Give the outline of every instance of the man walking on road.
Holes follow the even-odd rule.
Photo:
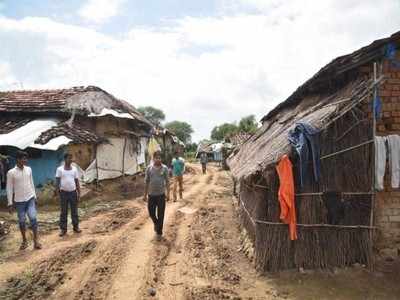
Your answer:
[[[26,214],[28,216],[33,234],[34,249],[41,249],[41,245],[38,240],[38,229],[37,220],[36,201],[37,201],[31,168],[26,165],[28,156],[26,152],[18,151],[16,155],[16,166],[7,172],[7,193],[9,212],[12,213],[14,205],[17,211],[19,226],[22,238],[22,242],[19,250],[25,250],[28,246],[26,235]]]
[[[61,230],[59,236],[61,237],[66,235],[67,233],[68,206],[70,206],[71,214],[71,218],[73,226],[73,230],[76,234],[82,232],[79,228],[78,205],[79,200],[80,196],[80,187],[79,180],[78,171],[76,167],[72,166],[72,155],[68,153],[64,155],[64,165],[59,167],[56,172],[56,190],[59,195],[60,199],[60,208],[61,206],[59,225]]]
[[[203,174],[206,174],[207,163],[208,161],[207,153],[203,151],[203,152],[200,153],[200,162],[202,166],[202,170]]]
[[[173,194],[174,202],[177,201],[177,194],[178,184],[179,186],[179,192],[180,200],[184,199],[183,198],[183,175],[185,171],[185,162],[183,158],[179,157],[179,153],[177,151],[172,161],[172,173],[174,182],[173,183]]]
[[[165,214],[166,201],[169,201],[170,190],[169,185],[169,181],[168,168],[161,161],[161,151],[156,151],[153,155],[153,164],[150,164],[146,170],[145,177],[145,191],[143,200],[146,201],[148,200],[148,208],[149,214],[154,224],[154,229],[157,235],[157,240],[161,240],[163,232],[164,212]]]

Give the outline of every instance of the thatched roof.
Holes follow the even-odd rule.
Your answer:
[[[263,124],[252,137],[244,143],[237,154],[229,158],[228,163],[234,177],[241,179],[264,169],[269,165],[276,163],[283,154],[289,153],[291,148],[288,141],[289,130],[293,129],[298,122],[307,122],[317,128],[322,129],[360,102],[370,98],[372,82],[361,73],[357,72],[358,68],[384,57],[385,45],[390,42],[394,44],[399,48],[400,44],[400,31],[390,37],[379,40],[350,54],[335,59],[300,87],[287,99],[266,115],[262,120]]]
[[[400,49],[400,30],[389,37],[377,40],[366,46],[350,54],[338,57],[324,67],[311,78],[298,88],[294,93],[263,117],[261,121],[264,122],[276,116],[283,108],[294,107],[302,101],[306,95],[320,93],[321,91],[334,90],[336,87],[334,83],[336,81],[350,81],[347,77],[354,69],[383,57],[385,50],[385,45],[392,43]]]
[[[100,88],[95,86],[89,86],[85,87],[82,86],[63,89],[43,90],[24,90],[0,92],[0,113],[7,114],[7,113],[32,114],[69,114],[73,111],[81,115],[98,114],[105,108],[115,110],[116,112],[129,114],[135,120],[148,127],[154,126],[139,112],[132,105],[125,101],[117,98]]]
[[[313,95],[305,98],[298,106],[293,109],[289,108],[282,109],[277,115],[278,121],[271,121],[264,122],[261,128],[249,139],[242,146],[237,154],[229,158],[228,162],[233,176],[239,179],[247,177],[257,172],[263,170],[269,165],[277,163],[281,156],[290,152],[291,147],[288,140],[288,133],[299,122],[306,122],[319,129],[325,128],[337,118],[354,107],[360,102],[370,98],[372,89],[372,82],[361,78],[350,83],[335,93],[328,95]]]

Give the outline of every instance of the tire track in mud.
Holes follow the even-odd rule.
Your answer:
[[[51,296],[58,287],[64,284],[67,279],[69,271],[76,265],[83,261],[94,252],[98,242],[91,240],[64,249],[56,256],[44,260],[37,264],[32,270],[28,270],[17,276],[9,278],[8,283],[4,291],[0,292],[0,299],[45,299]]]
[[[155,286],[162,280],[161,272],[170,252],[176,247],[175,243],[177,236],[177,232],[184,217],[182,213],[177,210],[181,207],[187,205],[189,199],[197,195],[204,185],[207,178],[212,177],[212,175],[205,177],[194,175],[185,181],[185,185],[184,200],[177,202],[168,202],[165,215],[165,237],[162,241],[158,242],[154,240],[153,225],[149,217],[145,225],[140,231],[138,239],[131,245],[131,249],[125,259],[121,268],[116,276],[108,298],[109,299],[148,299],[146,294],[148,287]]]
[[[154,245],[152,263],[148,267],[148,276],[144,286],[141,289],[141,299],[148,299],[149,296],[148,291],[150,287],[156,289],[156,297],[153,299],[185,299],[186,289],[189,284],[188,269],[184,251],[185,243],[190,231],[190,227],[193,219],[193,214],[185,214],[177,210],[175,213],[174,223],[170,224],[167,237],[169,245],[162,245],[160,250],[158,245]],[[193,210],[193,212],[198,209],[198,205],[213,187],[215,180],[215,174],[214,170],[210,168],[209,173],[200,178],[196,186],[185,196],[185,200],[180,207],[185,207]]]
[[[150,253],[152,244],[146,243],[149,236],[148,231],[152,232],[152,223],[148,217],[147,209],[143,208],[140,214],[135,221],[125,224],[123,230],[118,236],[113,238],[105,244],[99,254],[86,269],[84,278],[80,279],[79,290],[73,298],[71,295],[67,298],[80,299],[97,299],[101,298],[118,299],[131,298],[132,294],[126,294],[126,297],[118,293],[121,291],[128,291],[133,288],[135,290],[135,282],[139,283],[138,290],[142,284],[143,276],[140,271],[140,267],[146,259],[146,253]],[[125,263],[133,252],[135,263],[129,264]],[[104,224],[113,225],[113,217],[103,222]],[[191,177],[187,182],[189,186],[195,177]],[[136,274],[140,274],[138,280],[135,279]],[[126,268],[131,271],[126,272]],[[127,276],[123,277],[124,272]],[[134,294],[137,294],[137,288]],[[63,293],[58,294],[63,296]],[[150,245],[149,249],[146,248]]]
[[[174,242],[176,238],[176,227],[178,229],[182,215],[177,210],[182,206],[186,205],[187,199],[182,202],[168,202],[165,215],[165,237],[163,241],[158,242],[154,240],[155,236],[151,219],[148,217],[146,222],[140,230],[136,234],[136,238],[129,246],[130,249],[121,263],[121,267],[115,275],[107,299],[140,299],[143,295],[148,286],[158,282],[159,278],[159,271],[169,253],[174,246]],[[190,177],[185,183],[186,190],[184,194],[185,199],[198,193],[197,189],[200,181],[206,180],[196,175]]]

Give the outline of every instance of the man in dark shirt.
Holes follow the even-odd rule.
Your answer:
[[[161,161],[161,151],[156,151],[153,156],[153,163],[146,169],[145,178],[145,192],[143,200],[146,201],[148,200],[148,208],[149,214],[154,224],[154,229],[157,235],[157,240],[161,240],[163,231],[163,225],[166,202],[166,199],[168,202],[170,193],[168,168]]]

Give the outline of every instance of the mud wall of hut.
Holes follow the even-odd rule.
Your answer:
[[[68,145],[67,149],[68,153],[72,154],[75,162],[84,170],[88,167],[95,157],[96,145],[90,144],[70,144],[72,145]]]

